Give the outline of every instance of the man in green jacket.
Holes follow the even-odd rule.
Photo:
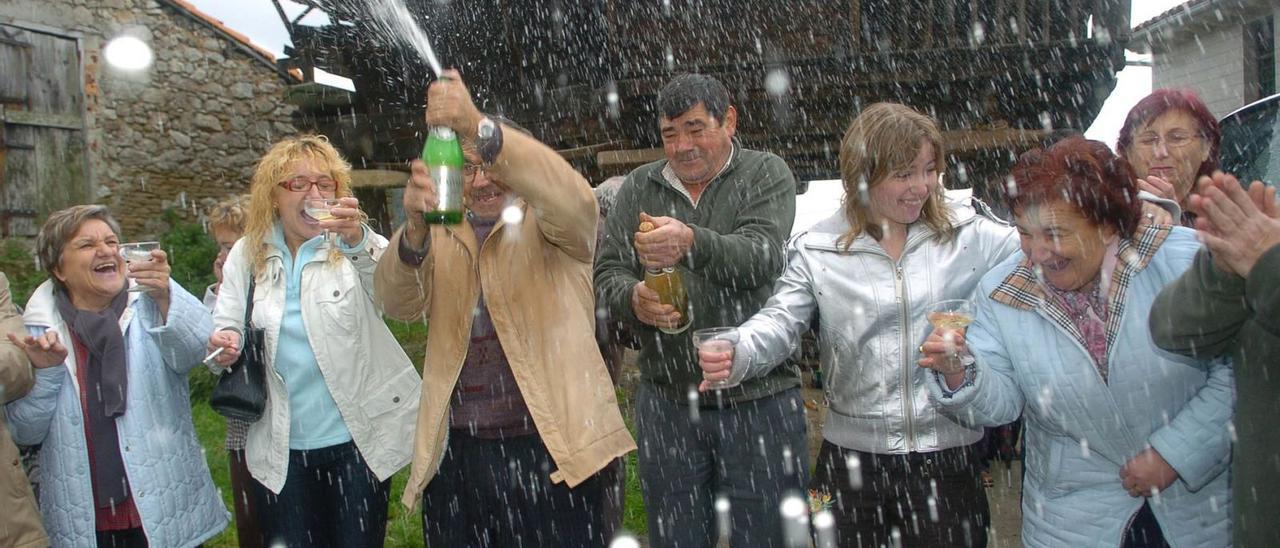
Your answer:
[[[1235,368],[1237,399],[1233,469],[1234,541],[1237,547],[1280,546],[1280,526],[1274,517],[1280,503],[1280,430],[1275,423],[1280,414],[1280,283],[1280,207],[1276,202],[1275,190],[1255,181],[1247,191],[1231,176],[1216,172],[1212,178],[1201,177],[1199,194],[1190,197],[1189,208],[1199,216],[1195,224],[1205,245],[1187,273],[1160,293],[1150,314],[1150,326],[1155,343],[1166,350],[1194,357],[1212,357],[1230,352]]]
[[[807,445],[798,370],[788,365],[732,388],[699,392],[701,373],[691,338],[694,329],[739,325],[764,305],[785,263],[784,243],[794,218],[795,181],[785,162],[773,154],[741,148],[734,139],[737,117],[724,85],[709,76],[688,73],[671,80],[657,97],[665,159],[642,166],[629,173],[610,214],[594,275],[600,311],[630,323],[641,346],[638,362],[641,377],[636,396],[636,423],[639,442],[638,469],[649,519],[649,539],[653,546],[713,546],[717,533],[716,500],[723,496],[728,502],[733,546],[782,546],[779,504],[785,494],[801,494],[807,478]],[[689,300],[689,318],[659,302],[657,294],[642,283],[644,270],[669,267],[681,273]],[[691,323],[682,333],[668,334],[658,329],[683,325]],[[644,220],[656,227],[645,233],[636,232]]]

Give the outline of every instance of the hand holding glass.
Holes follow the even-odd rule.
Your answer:
[[[944,340],[948,345],[948,354],[959,359],[960,364],[966,366],[974,363],[974,358],[968,352],[958,356],[955,346],[956,336],[963,336],[967,326],[973,322],[974,314],[974,307],[972,301],[965,299],[952,299],[937,302],[931,305],[927,316],[928,320],[942,336]]]
[[[334,219],[331,209],[341,206],[339,199],[335,198],[313,198],[307,199],[304,203],[304,210],[307,215],[313,219],[321,222]],[[330,242],[330,231],[326,228],[323,233],[325,240]]]
[[[736,334],[736,327],[717,327],[697,330],[693,332],[693,339],[699,355],[699,364],[704,370],[704,379],[707,373],[706,367],[720,368],[727,373],[731,372]],[[735,387],[738,383],[730,383],[727,378],[721,380],[703,380],[702,387],[707,390],[720,390]]]
[[[159,243],[154,241],[140,242],[119,244],[119,253],[127,263],[149,261],[153,260],[152,253],[153,250],[159,249]],[[148,286],[136,284],[128,289],[129,292],[142,292],[151,291]]]

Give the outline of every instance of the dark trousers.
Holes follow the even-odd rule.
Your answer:
[[[332,546],[346,548],[381,547],[384,542],[390,486],[390,480],[379,482],[351,441],[340,445],[312,450],[290,450],[286,482],[280,494],[273,494],[258,482],[253,480],[254,490],[258,492],[262,530],[269,546],[300,547],[323,547]]]
[[[100,531],[96,532],[97,548],[147,548],[148,545],[145,534],[142,528],[129,529],[112,531]]]
[[[1122,539],[1122,548],[1168,548],[1169,546],[1164,537],[1161,529],[1148,503],[1144,503],[1138,512],[1131,521]]]
[[[598,473],[603,491],[601,519],[603,539],[612,539],[621,530],[625,513],[626,489],[626,457],[619,457],[609,465],[602,469]]]
[[[779,507],[784,495],[802,496],[808,477],[806,427],[802,397],[798,388],[748,402],[714,408],[699,408],[695,419],[688,405],[677,404],[661,397],[649,384],[639,384],[635,412],[639,444],[638,471],[648,516],[649,545],[656,547],[713,547],[719,536],[715,500],[723,495],[730,503],[729,533],[732,546],[768,547],[785,545]]]
[[[584,547],[604,546],[606,541],[602,525],[604,486],[598,474],[571,488],[563,483],[553,483],[549,476],[557,467],[537,434],[499,439],[476,438],[460,430],[452,430],[439,469],[424,490],[422,504],[424,545],[435,548],[488,547],[539,547],[543,546]]]
[[[986,494],[980,483],[980,456],[973,445],[934,452],[899,455],[882,455],[845,449],[824,440],[819,454],[813,488],[830,494],[833,499],[832,511],[836,519],[838,543],[840,547],[872,547],[896,544],[893,539],[895,529],[902,547],[982,547],[987,545],[987,529],[990,519]],[[861,489],[853,489],[847,464],[850,456],[856,456],[861,465]]]
[[[257,507],[258,494],[253,491],[253,480],[248,470],[245,458],[245,450],[228,450],[231,489],[233,493],[233,502],[235,514],[235,524],[240,548],[260,548],[265,546],[263,535],[259,525],[260,517]]]

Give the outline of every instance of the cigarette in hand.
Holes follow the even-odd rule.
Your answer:
[[[201,361],[208,366],[212,366],[215,365],[213,361],[216,357],[220,355],[227,347],[219,347],[207,356]]]

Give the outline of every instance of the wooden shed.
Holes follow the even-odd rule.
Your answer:
[[[1001,179],[1018,152],[1042,144],[1059,132],[1086,129],[1115,85],[1129,31],[1130,0],[994,0],[986,2],[935,0],[653,0],[643,1],[407,0],[408,9],[433,42],[444,65],[459,67],[484,109],[501,112],[524,125],[567,157],[595,183],[661,156],[654,103],[657,92],[676,73],[694,71],[716,75],[729,87],[740,114],[739,135],[745,146],[773,151],[787,159],[799,179],[835,176],[837,150],[844,128],[864,105],[883,100],[902,102],[933,114],[947,133],[952,185],[981,187]],[[416,154],[425,133],[422,118],[423,90],[433,76],[418,56],[379,27],[366,0],[305,0],[310,8],[327,12],[333,24],[321,28],[290,24],[294,44],[288,64],[309,74],[316,67],[352,78],[357,91],[335,103],[314,88],[302,98],[299,124],[332,135],[358,166],[395,169]]]

